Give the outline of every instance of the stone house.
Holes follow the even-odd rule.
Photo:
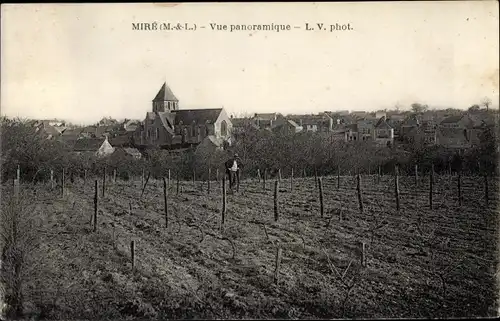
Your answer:
[[[211,154],[217,151],[223,151],[225,146],[224,146],[226,142],[221,138],[217,138],[213,135],[209,135],[211,136],[206,136],[198,146],[197,144],[196,151],[198,153],[206,153]]]
[[[476,116],[467,114],[461,114],[447,117],[440,122],[437,130],[436,143],[444,147],[452,149],[465,149],[480,145],[480,137],[482,133],[488,125],[488,121]]]
[[[473,128],[475,124],[473,119],[467,114],[464,114],[460,115],[456,115],[447,117],[440,122],[439,127],[441,128],[460,129],[464,129]]]
[[[260,129],[272,129],[279,117],[277,113],[255,113],[252,119],[255,123]]]
[[[340,122],[340,120],[337,120],[337,124],[333,127],[332,132],[332,140],[335,141],[342,141],[346,142],[350,139],[348,139],[349,131],[348,126]]]
[[[359,141],[359,135],[358,126],[355,122],[355,124],[352,124],[346,125],[346,140],[349,141]]]
[[[110,155],[119,159],[141,159],[142,155],[138,149],[129,147],[115,147],[115,148],[114,152]]]
[[[419,127],[415,127],[407,133],[406,140],[409,143],[415,146],[428,146],[436,144],[436,128],[424,125]]]
[[[414,128],[418,128],[420,125],[420,121],[419,121],[417,116],[415,115],[411,115],[405,119],[401,124],[400,129],[400,135],[402,139],[405,139],[410,131],[412,131]]]
[[[230,119],[233,126],[232,129],[233,134],[237,134],[251,131],[255,132],[261,129],[256,125],[256,124],[254,120],[250,118],[233,118],[231,117]]]
[[[445,127],[439,127],[436,132],[436,143],[441,146],[451,149],[466,149],[471,147],[470,137],[470,133],[468,133],[466,129]]]
[[[333,129],[334,119],[326,113],[321,113],[317,115],[289,115],[285,118],[288,120],[292,120],[296,124],[301,127],[303,127],[301,131],[308,132],[331,132]]]
[[[53,122],[47,121],[43,120],[45,121],[36,121],[33,125],[35,128],[35,132],[43,137],[47,139],[54,139],[60,137],[66,128],[66,127],[62,126],[58,126],[59,123],[57,123],[53,124]]]
[[[394,143],[394,130],[387,122],[385,117],[381,117],[377,123],[374,127],[374,141],[379,145],[388,146],[392,146]]]
[[[374,139],[375,134],[374,129],[374,125],[373,120],[369,119],[368,119],[357,120],[358,138],[359,140],[364,141],[369,141]]]
[[[99,138],[84,138],[78,139],[75,143],[73,148],[73,152],[78,155],[84,155],[101,157],[105,157],[111,155],[116,150],[109,142],[107,137],[103,138],[105,139]]]
[[[276,133],[280,133],[284,135],[290,135],[301,132],[303,129],[303,127],[298,125],[297,123],[292,120],[285,120],[285,121],[275,126],[272,130],[272,131]]]

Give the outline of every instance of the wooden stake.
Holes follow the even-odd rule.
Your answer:
[[[210,194],[211,184],[211,169],[209,166],[208,171],[208,180],[207,185],[208,183],[207,188],[207,194]]]
[[[224,173],[224,178],[222,181],[222,204],[221,223],[221,230],[225,229],[224,228],[225,219],[226,209],[226,176]]]
[[[459,206],[462,206],[462,202],[461,189],[461,172],[459,169],[458,174],[458,180],[457,184],[458,184],[457,188],[458,192],[458,198]]]
[[[165,220],[165,227],[168,228],[168,212],[167,195],[167,182],[164,176],[163,178],[164,202]]]
[[[94,201],[94,207],[93,226],[93,231],[96,232],[97,230],[97,223],[98,205],[98,181],[96,178],[95,182],[95,186]]]
[[[180,181],[179,172],[177,172],[177,179],[176,190],[176,194],[179,195],[180,185]]]
[[[52,169],[50,171],[50,175],[51,189],[54,189],[54,175],[53,175],[54,173]]]
[[[325,217],[324,216],[324,211],[323,194],[323,190],[322,177],[318,178],[319,191],[320,209],[321,218]]]
[[[278,179],[280,183],[282,178],[281,175],[281,169],[278,169]]]
[[[433,207],[433,191],[434,173],[434,165],[432,165],[430,175],[429,184],[429,204],[431,210]]]
[[[151,172],[148,172],[148,176],[147,177],[144,185],[142,189],[141,195],[141,199],[143,195],[146,187],[149,181],[151,174]]]
[[[261,178],[260,169],[257,169],[257,177],[259,184],[261,182]]]
[[[13,181],[14,195],[17,200],[19,197],[20,188],[19,185],[19,181],[18,179],[14,179]]]
[[[193,185],[193,189],[197,188],[196,187],[195,180],[196,182],[196,173],[194,168],[193,170],[193,174],[192,179]]]
[[[361,178],[359,172],[357,175],[357,192],[359,207],[361,213],[363,213],[363,207],[361,191]]]
[[[396,164],[395,169],[395,190],[396,204],[396,208],[398,212],[400,211],[400,207],[399,182],[398,167]]]
[[[132,240],[130,245],[131,259],[132,271],[136,270],[135,269],[136,263],[135,242],[136,241]]]
[[[292,167],[291,169],[290,184],[290,191],[293,192],[293,181],[294,171]]]
[[[363,242],[362,241],[360,245],[361,261],[361,265],[364,267],[366,267],[366,244]]]
[[[106,176],[106,167],[104,167],[103,175],[103,179],[102,194],[102,198],[106,197],[105,196],[105,192]]]
[[[282,251],[281,247],[276,248],[275,264],[274,280],[277,287],[279,284],[279,278],[280,272],[279,274],[280,267],[281,255]]]
[[[318,179],[317,170],[315,166],[314,172],[315,182],[315,186],[317,190],[318,188]]]
[[[263,184],[263,190],[266,191],[266,185],[267,173],[267,169],[264,169]]]
[[[171,171],[172,170],[168,169],[168,186],[169,190],[171,186]]]
[[[415,184],[417,187],[418,183],[418,165],[416,164],[414,168],[415,174]]]
[[[337,169],[337,188],[340,189],[340,164]]]
[[[484,177],[484,186],[485,200],[487,207],[489,204],[489,189],[488,176],[485,172]]]
[[[65,170],[63,167],[62,174],[62,184],[61,182],[62,188],[62,197],[64,197],[65,193]]]
[[[274,195],[274,220],[277,222],[279,218],[278,198],[279,190],[279,180],[276,180],[275,182]]]

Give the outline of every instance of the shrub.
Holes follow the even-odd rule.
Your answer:
[[[31,201],[27,194],[21,192],[18,198],[14,197],[7,198],[5,194],[2,200],[0,218],[0,249],[1,253],[0,284],[0,317],[2,313],[8,318],[14,318],[21,315],[23,307],[23,285],[33,270],[33,261],[30,259],[37,246],[38,237],[37,230],[33,228],[33,215],[34,209]]]

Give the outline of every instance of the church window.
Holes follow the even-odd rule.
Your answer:
[[[221,123],[221,136],[227,136],[227,124],[225,120],[224,119]]]

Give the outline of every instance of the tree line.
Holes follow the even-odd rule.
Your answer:
[[[118,178],[129,179],[148,171],[155,177],[165,176],[170,172],[175,178],[178,174],[180,179],[191,179],[194,173],[199,180],[208,178],[208,169],[212,168],[212,180],[217,170],[222,175],[225,161],[231,157],[234,153],[238,153],[244,165],[243,177],[255,177],[258,168],[262,174],[266,168],[271,174],[280,169],[282,174],[288,175],[293,167],[296,176],[306,175],[311,177],[315,172],[321,175],[336,175],[339,168],[342,175],[353,174],[359,172],[365,174],[378,172],[378,167],[384,173],[392,173],[394,166],[398,165],[401,173],[412,174],[416,163],[422,172],[428,172],[433,164],[436,173],[462,170],[471,174],[495,174],[497,170],[498,144],[493,129],[486,129],[481,138],[480,146],[460,152],[448,150],[438,146],[401,148],[397,144],[392,147],[377,147],[372,142],[347,142],[335,140],[326,133],[300,133],[289,136],[264,131],[246,130],[235,134],[233,145],[227,150],[217,151],[197,150],[193,147],[176,156],[161,150],[147,150],[141,160],[123,156],[99,158],[92,155],[82,156],[71,152],[71,147],[61,141],[44,139],[25,121],[4,119],[1,124],[1,166],[2,182],[15,178],[17,166],[21,167],[21,180],[35,182],[49,180],[50,170],[54,171],[55,177],[60,177],[63,167],[69,180],[73,177],[83,177],[84,173],[88,175],[100,175],[106,167],[109,174],[116,169]]]

